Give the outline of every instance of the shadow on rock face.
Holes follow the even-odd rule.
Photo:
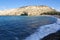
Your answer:
[[[60,40],[60,30],[56,32],[48,35],[41,39],[44,40]]]

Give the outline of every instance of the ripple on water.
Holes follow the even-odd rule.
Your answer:
[[[28,17],[24,16],[26,17],[20,16],[1,16],[0,19],[0,40],[21,40],[27,37],[36,31],[37,28],[39,28],[39,26],[50,24],[52,24],[56,22],[56,19],[53,17],[42,16]]]

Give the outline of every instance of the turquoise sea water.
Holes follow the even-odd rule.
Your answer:
[[[43,16],[0,16],[0,40],[22,40],[30,35],[36,31],[36,29],[40,27],[41,26],[55,23],[56,21],[57,20],[53,17]]]

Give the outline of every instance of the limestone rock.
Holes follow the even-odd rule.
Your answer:
[[[27,16],[37,16],[41,15],[41,14],[46,12],[55,11],[54,9],[47,6],[24,6],[26,7],[22,7],[13,9],[0,11],[0,15],[16,15],[27,14]]]

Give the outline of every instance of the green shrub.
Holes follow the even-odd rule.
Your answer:
[[[40,15],[60,15],[60,12],[48,12],[47,13],[43,13]]]

